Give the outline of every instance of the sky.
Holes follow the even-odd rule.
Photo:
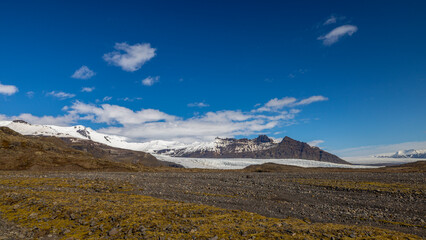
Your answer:
[[[392,145],[409,142],[426,142],[426,1],[143,1],[6,1],[0,1],[0,120],[22,119],[34,124],[49,124],[67,126],[82,124],[104,133],[126,136],[135,141],[163,140],[196,141],[208,141],[218,137],[252,138],[262,133],[278,139],[286,136],[331,150],[354,149],[367,146]]]

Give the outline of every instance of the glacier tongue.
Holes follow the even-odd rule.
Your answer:
[[[346,168],[377,168],[382,166],[353,165],[324,162],[311,160],[295,159],[262,159],[240,158],[196,158],[174,157],[163,155],[158,155],[154,154],[155,157],[160,160],[177,163],[187,168],[195,168],[218,169],[242,169],[248,166],[257,164],[272,163],[303,167],[309,168],[310,167],[323,167]]]

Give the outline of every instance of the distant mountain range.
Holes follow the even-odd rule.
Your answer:
[[[69,127],[62,127],[51,125],[33,125],[21,120],[16,120],[12,121],[1,121],[0,126],[5,126],[15,131],[24,135],[30,135],[53,136],[61,138],[79,139],[80,148],[88,150],[93,142],[107,145],[111,147],[146,152],[153,154],[161,154],[176,157],[203,158],[247,158],[270,159],[302,159],[336,163],[350,164],[340,158],[317,147],[312,147],[305,143],[286,137],[280,142],[263,135],[253,139],[216,138],[213,142],[197,142],[190,144],[186,144],[175,141],[170,141],[158,140],[140,143],[130,142],[124,137],[103,134],[81,125]]]
[[[395,153],[391,154],[383,154],[374,156],[374,157],[381,158],[415,158],[426,159],[426,150],[420,150],[411,149],[407,150],[401,150]]]

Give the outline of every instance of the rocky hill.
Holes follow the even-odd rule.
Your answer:
[[[139,152],[135,152],[128,150],[116,149],[96,143],[73,141],[69,139],[65,141],[55,137],[31,136],[24,136],[6,127],[0,127],[0,170],[79,170],[116,171],[136,171],[148,166],[167,166],[167,163],[158,160],[150,154]]]
[[[182,166],[171,162],[161,161],[149,153],[118,148],[113,147],[103,144],[88,140],[73,138],[61,138],[65,143],[68,146],[74,149],[86,152],[95,157],[108,160],[115,162],[127,163],[134,164],[141,164],[145,166],[152,167],[165,167],[163,166],[183,168]]]

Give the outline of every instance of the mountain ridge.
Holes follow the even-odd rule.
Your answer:
[[[0,122],[0,126],[6,126],[24,135],[31,135],[54,136],[65,139],[72,138],[83,140],[88,140],[104,144],[112,147],[137,151],[142,151],[155,154],[167,155],[173,157],[208,158],[250,158],[267,159],[265,158],[300,159],[322,161],[335,163],[350,164],[340,158],[317,147],[313,147],[305,143],[286,137],[280,142],[265,135],[260,135],[253,139],[217,138],[211,142],[195,142],[191,144],[187,144],[176,141],[155,140],[141,143],[131,142],[125,137],[104,134],[87,127],[80,125],[69,127],[63,127],[51,125],[33,125],[21,120]]]
[[[386,154],[375,155],[374,157],[379,158],[415,158],[426,159],[426,149],[420,149],[422,150],[416,149],[408,149],[406,150],[400,150],[394,153]]]

